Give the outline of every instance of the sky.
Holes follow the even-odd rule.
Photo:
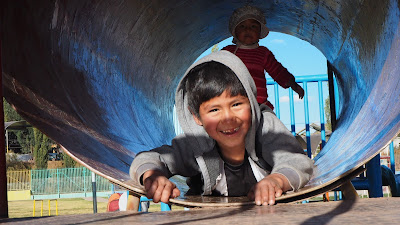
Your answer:
[[[270,32],[268,36],[260,41],[259,44],[270,49],[280,63],[285,67],[295,76],[307,76],[312,75],[327,74],[327,65],[325,56],[316,48],[307,42],[293,36],[276,32]],[[307,89],[308,89],[309,118],[310,124],[313,123],[320,124],[319,102],[318,95],[318,87],[317,83],[308,83]],[[289,89],[279,88],[280,110],[280,118],[290,131]],[[304,104],[304,100],[299,100],[297,93],[294,92],[295,118],[296,132],[298,132],[305,127]],[[221,49],[226,46],[232,44],[232,37],[218,43],[218,48]],[[268,98],[274,105],[274,89],[272,86],[268,86]],[[327,83],[324,82],[322,86],[323,88],[323,99],[325,100],[328,96],[328,92]],[[211,53],[211,47],[199,56],[198,59]],[[265,77],[269,78],[268,73]],[[325,117],[323,121],[327,121]]]

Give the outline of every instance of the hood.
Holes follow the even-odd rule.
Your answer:
[[[228,51],[223,50],[221,51],[215,52],[202,58],[189,67],[182,78],[177,88],[175,99],[177,114],[181,128],[183,129],[185,136],[190,138],[190,143],[188,143],[197,157],[213,149],[216,141],[209,137],[203,127],[196,124],[188,108],[187,98],[184,93],[184,84],[182,81],[187,75],[192,68],[200,64],[211,61],[215,61],[223,64],[230,68],[237,76],[244,87],[250,102],[251,106],[252,119],[251,126],[247,134],[245,146],[248,153],[254,160],[258,160],[255,153],[255,138],[261,115],[260,109],[256,99],[257,91],[255,84],[248,70],[242,61],[236,56]]]

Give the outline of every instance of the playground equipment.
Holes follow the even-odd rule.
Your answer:
[[[42,199],[36,200],[37,199],[33,200],[33,211],[32,216],[35,217],[36,207],[36,201],[40,201],[41,205],[40,211],[40,215],[42,218],[43,214],[43,202],[46,200]],[[51,201],[54,201],[55,203],[55,211],[57,216],[58,214],[58,200],[56,199],[47,199],[48,201],[48,216],[51,216]]]
[[[244,3],[237,1],[159,1],[155,2],[137,1],[114,3],[107,1],[9,1],[1,4],[1,34],[4,96],[28,122],[62,145],[75,159],[100,175],[128,189],[134,189],[128,174],[129,166],[136,153],[170,142],[174,135],[172,123],[173,117],[174,91],[181,76],[188,66],[208,47],[230,36],[227,27],[229,17],[232,11]],[[338,81],[341,106],[337,126],[326,146],[315,159],[316,171],[312,179],[303,191],[309,193],[329,187],[341,178],[361,172],[357,169],[375,157],[383,147],[387,145],[400,129],[400,104],[396,104],[400,95],[400,70],[398,66],[400,50],[399,2],[395,0],[335,1],[289,0],[254,1],[250,2],[264,10],[270,30],[289,34],[310,42],[322,52],[330,63]]]

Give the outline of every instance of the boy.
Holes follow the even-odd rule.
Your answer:
[[[265,38],[268,35],[269,31],[267,27],[265,18],[261,10],[255,7],[248,5],[242,7],[235,10],[231,16],[229,23],[229,29],[233,37],[233,43],[237,45],[230,45],[223,48],[223,50],[227,50],[235,54],[244,62],[255,82],[258,94],[257,99],[258,103],[260,104],[264,103],[272,109],[274,109],[273,105],[267,100],[268,95],[266,85],[265,71],[281,86],[285,88],[292,87],[293,90],[298,93],[300,99],[302,99],[304,95],[304,91],[302,87],[296,83],[293,75],[284,67],[278,62],[270,50],[263,46],[258,46],[259,39]]]
[[[269,108],[263,105],[261,111],[256,99],[256,87],[246,67],[240,59],[227,51],[220,51],[211,54],[201,59],[189,68],[178,86],[175,99],[179,121],[184,133],[173,139],[171,146],[165,145],[147,152],[139,153],[135,158],[130,169],[131,178],[143,185],[147,193],[147,198],[152,198],[154,202],[168,202],[170,198],[178,197],[181,193],[172,182],[166,179],[176,174],[188,177],[189,193],[193,194],[235,196],[247,196],[259,205],[275,204],[275,197],[279,197],[284,192],[291,190],[296,191],[307,183],[313,173],[313,162],[306,156],[296,140]]]

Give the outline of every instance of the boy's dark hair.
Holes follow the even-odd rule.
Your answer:
[[[185,88],[185,92],[188,100],[188,105],[190,110],[196,117],[200,118],[199,113],[199,109],[201,104],[213,98],[221,95],[225,90],[229,91],[231,96],[236,96],[238,95],[247,96],[246,92],[242,84],[234,72],[230,68],[223,64],[215,61],[210,61],[198,65],[191,69],[188,73],[183,82]]]

